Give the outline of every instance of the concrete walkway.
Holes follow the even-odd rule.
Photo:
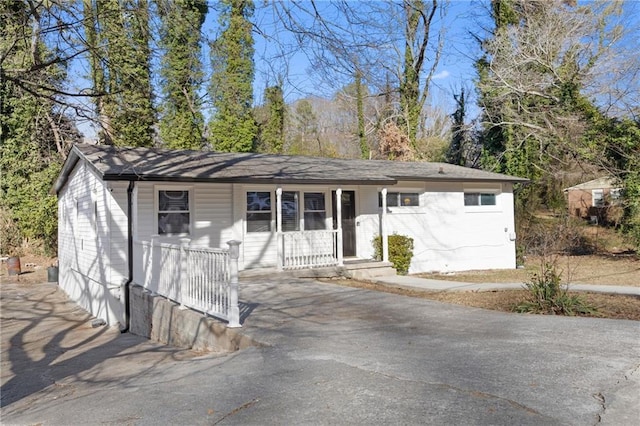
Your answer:
[[[439,280],[423,278],[412,276],[392,276],[377,277],[369,280],[378,284],[413,289],[417,289],[431,291],[487,291],[511,289],[523,289],[523,283],[471,283],[443,280]],[[640,296],[640,287],[586,284],[569,284],[569,289],[573,291],[578,291],[627,295]]]

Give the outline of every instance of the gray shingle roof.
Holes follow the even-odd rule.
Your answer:
[[[412,162],[401,162],[381,160],[359,160],[246,153],[223,153],[207,151],[173,150],[154,148],[130,148],[101,145],[77,144],[72,150],[54,188],[57,193],[64,185],[67,177],[79,159],[84,159],[96,170],[103,180],[138,180],[157,181],[251,183],[301,183],[310,184],[325,183],[358,184],[393,184],[400,180],[421,181],[446,181],[525,182],[527,179],[442,163]]]

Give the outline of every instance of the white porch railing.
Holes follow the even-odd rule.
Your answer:
[[[338,230],[289,232],[282,233],[282,267],[285,269],[297,269],[317,267],[334,266],[339,264],[339,259],[337,246]]]
[[[134,282],[154,293],[174,301],[185,307],[189,307],[228,321],[230,327],[240,327],[238,300],[238,273],[239,241],[228,241],[230,249],[220,249],[189,247],[188,240],[182,240],[182,244],[178,245],[152,241],[134,241]]]

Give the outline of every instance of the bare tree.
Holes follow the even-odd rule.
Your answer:
[[[505,171],[534,178],[553,171],[552,163],[561,169],[568,169],[587,148],[582,137],[587,127],[584,107],[584,88],[590,85],[600,61],[611,53],[610,46],[620,39],[618,28],[605,25],[618,11],[619,5],[611,3],[572,7],[559,0],[543,2],[517,1],[513,5],[519,24],[499,26],[494,35],[482,44],[487,55],[479,62],[480,76],[478,84],[481,106],[484,112],[484,125],[488,135],[501,131],[502,135],[490,154],[499,160],[520,167]]]
[[[388,120],[392,115],[416,149],[416,140],[425,125],[423,110],[428,99],[431,81],[440,58],[444,41],[444,28],[439,20],[444,16],[445,10],[444,4],[436,0],[427,1],[415,0],[372,2],[357,2],[342,1],[320,2],[314,0],[304,3],[276,2],[276,12],[288,30],[295,34],[300,45],[310,56],[315,74],[324,82],[333,85],[334,90],[353,82],[370,88],[371,96],[396,99],[393,103],[394,112],[378,119]],[[362,140],[363,136],[372,133],[367,131],[367,119],[362,115],[363,107],[354,116],[358,119],[357,132],[362,154],[366,153]],[[358,108],[364,97],[354,104]],[[370,141],[366,145],[374,146]]]

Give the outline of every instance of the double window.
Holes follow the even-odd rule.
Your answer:
[[[325,192],[312,192],[282,191],[282,231],[287,232],[303,230],[326,230],[326,209]],[[247,192],[247,232],[272,232],[272,217],[275,217],[275,203],[270,202],[276,199],[276,195],[269,192]]]
[[[480,192],[464,192],[464,206],[496,206],[496,193]]]
[[[158,234],[163,235],[182,235],[190,233],[190,215],[189,190],[160,190],[158,193],[158,214],[157,218],[158,230]]]
[[[386,201],[387,207],[398,207],[419,206],[419,193],[407,192],[387,192]],[[382,207],[382,195],[383,194],[379,193],[379,207]]]

